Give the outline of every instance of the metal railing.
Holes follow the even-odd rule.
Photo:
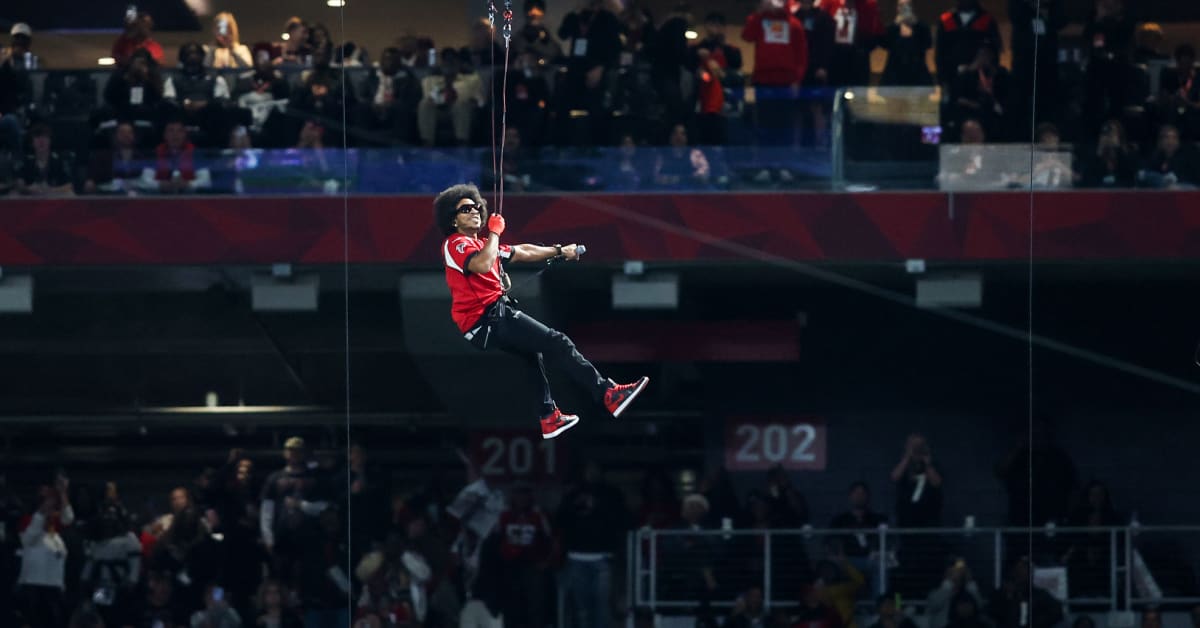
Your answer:
[[[1097,611],[1128,611],[1141,605],[1200,604],[1197,568],[1200,564],[1200,526],[1146,526],[1135,524],[1124,526],[1086,527],[980,527],[901,529],[882,526],[876,529],[798,529],[636,530],[627,536],[628,598],[634,606],[662,610],[695,608],[703,602],[715,608],[731,608],[737,596],[752,587],[760,588],[767,606],[792,606],[798,602],[802,585],[815,579],[817,564],[837,554],[862,574],[864,582],[857,592],[859,602],[870,603],[882,592],[902,593],[904,606],[923,611],[926,596],[941,584],[953,564],[960,561],[975,573],[972,577],[985,598],[1004,583],[1008,566],[1024,555],[1032,558],[1034,583],[1044,588],[1070,608]],[[703,586],[701,570],[708,569],[718,584],[714,591]]]

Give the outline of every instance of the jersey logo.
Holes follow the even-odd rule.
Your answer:
[[[459,254],[463,254],[465,250],[466,244],[466,242],[460,242],[456,245],[455,249]]]
[[[785,20],[775,20],[767,19],[762,22],[764,33],[764,42],[770,44],[782,44],[786,45],[790,44],[790,34],[789,23]]]

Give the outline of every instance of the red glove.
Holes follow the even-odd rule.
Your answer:
[[[498,236],[502,235],[506,227],[505,221],[502,215],[497,214],[493,214],[489,217],[487,227],[489,232],[496,234]]]

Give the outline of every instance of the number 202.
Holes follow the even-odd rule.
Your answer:
[[[737,427],[735,434],[742,442],[736,454],[736,461],[743,463],[759,463],[764,461],[772,463],[782,463],[786,461],[794,463],[815,462],[816,456],[812,450],[817,437],[815,427],[809,424],[798,424],[790,427],[790,440],[788,427],[780,424],[768,424],[764,426],[753,424],[744,424]]]

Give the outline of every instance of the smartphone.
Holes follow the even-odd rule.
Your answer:
[[[219,587],[214,587],[212,591],[212,600],[219,602],[223,600],[224,594],[223,588]]]
[[[217,30],[220,36],[229,36],[229,25],[227,20],[222,19],[217,21]]]
[[[138,16],[138,11],[136,5],[131,4],[127,6],[124,18],[126,23],[132,23],[136,21]]]

